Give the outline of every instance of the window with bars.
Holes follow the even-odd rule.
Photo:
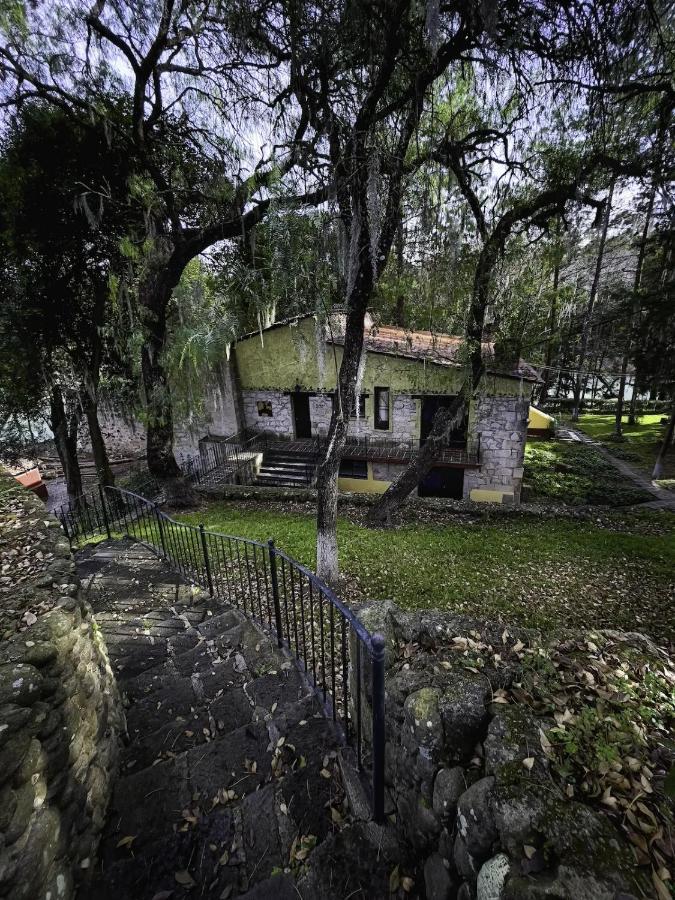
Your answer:
[[[382,387],[375,387],[374,392],[374,427],[379,430],[389,430],[390,426],[390,392],[388,388]]]

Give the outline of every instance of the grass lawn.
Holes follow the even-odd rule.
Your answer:
[[[673,640],[675,593],[675,541],[671,530],[664,534],[635,534],[615,531],[585,522],[521,516],[502,520],[481,519],[449,525],[412,524],[389,530],[367,529],[354,520],[342,518],[339,524],[340,563],[345,577],[340,593],[346,600],[391,599],[403,608],[438,608],[551,631],[561,629],[600,627],[643,631],[662,641]],[[288,513],[279,502],[242,507],[233,502],[215,502],[200,510],[177,518],[228,534],[263,540],[274,537],[279,547],[310,567],[315,567],[315,524],[310,508]],[[663,523],[672,521],[663,513]]]
[[[571,506],[595,505],[622,506],[653,500],[653,496],[630,482],[596,449],[586,444],[551,441],[531,441],[526,446],[524,479],[525,499],[532,502],[561,503]]]
[[[579,417],[578,427],[586,434],[604,444],[613,455],[624,460],[650,476],[658,450],[663,439],[665,426],[660,424],[662,418],[668,419],[668,413],[644,414],[635,425],[628,425],[626,415],[623,419],[624,441],[617,440],[614,431],[615,415],[602,415],[586,414]],[[664,478],[661,484],[675,488],[675,448],[666,456]]]

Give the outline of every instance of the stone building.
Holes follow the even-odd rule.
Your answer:
[[[340,471],[339,489],[363,492],[383,492],[429,434],[436,410],[449,404],[459,391],[466,375],[462,361],[463,339],[454,336],[411,331],[389,326],[377,326],[369,317],[365,324],[364,349],[357,390],[358,401],[351,413],[349,440]],[[261,331],[244,336],[233,347],[229,362],[236,427],[239,432],[261,432],[287,443],[289,453],[311,450],[328,431],[344,341],[344,316],[334,314],[325,325],[310,315],[277,323]],[[466,420],[457,428],[440,459],[419,488],[419,495],[514,503],[519,502],[530,397],[538,374],[521,360],[509,371],[490,364],[476,398],[472,401]],[[484,344],[484,353],[489,359],[493,346]]]

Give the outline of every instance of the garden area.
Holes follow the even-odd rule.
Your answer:
[[[403,609],[440,609],[537,629],[545,633],[574,629],[605,628],[642,631],[665,646],[673,640],[672,611],[675,598],[673,575],[675,568],[675,517],[666,512],[647,511],[632,517],[595,515],[587,519],[543,517],[525,513],[484,512],[474,515],[448,512],[428,520],[415,509],[415,521],[385,530],[365,528],[363,507],[342,505],[338,529],[342,577],[341,596],[350,602],[391,599]],[[279,547],[310,568],[315,568],[316,534],[313,504],[245,501],[218,501],[177,517],[192,524],[203,522],[207,529],[258,540],[275,538]]]
[[[616,457],[623,460],[650,477],[664,434],[668,417],[665,413],[643,414],[634,425],[628,424],[627,415],[622,418],[623,441],[615,436],[615,415],[584,414],[580,416],[578,426],[581,431],[603,444]],[[672,448],[664,460],[664,478],[657,483],[675,490],[675,452]]]
[[[620,472],[592,445],[554,441],[535,441],[527,444],[525,454],[525,466],[522,501],[545,504],[555,503],[573,507],[591,505],[622,507],[654,500],[652,495],[627,481],[625,476]]]

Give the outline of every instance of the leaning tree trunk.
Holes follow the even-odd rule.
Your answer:
[[[599,288],[612,203],[615,184],[615,179],[611,180],[610,186],[605,208],[596,264],[588,302],[583,319],[580,348],[578,360],[578,369],[574,384],[574,398],[572,414],[572,421],[578,421],[582,396],[585,390],[586,378],[583,374],[583,367],[585,362],[591,325],[592,315]]]
[[[618,438],[623,436],[622,421],[624,406],[624,399],[627,376],[627,370],[633,342],[633,332],[637,324],[640,311],[639,292],[650,224],[656,193],[656,183],[654,179],[651,185],[643,230],[641,235],[633,289],[633,303],[628,325],[628,333],[622,360],[620,381],[617,402],[615,421],[615,432]],[[634,386],[631,407],[634,416],[634,409],[633,398],[635,394],[635,384]]]
[[[652,479],[655,480],[663,478],[664,470],[664,459],[669,449],[673,443],[673,439],[675,434],[675,400],[665,435],[655,462],[652,474]]]
[[[439,410],[435,417],[430,435],[403,471],[371,509],[368,519],[370,524],[377,525],[388,523],[393,513],[398,509],[433,466],[457,423],[462,420],[465,410],[480,382],[485,369],[482,353],[482,336],[492,274],[497,258],[498,244],[489,239],[481,250],[474,279],[473,293],[466,333],[470,354],[470,369],[469,374],[460,391],[449,407]]]
[[[99,482],[102,486],[113,486],[115,482],[114,475],[110,463],[104,439],[102,434],[98,417],[98,403],[96,398],[91,396],[87,389],[84,396],[83,406],[87,421],[94,460]]]
[[[78,504],[83,494],[82,478],[77,453],[77,428],[79,420],[77,413],[68,414],[65,405],[61,388],[57,385],[52,388],[50,399],[50,408],[51,428],[53,433],[56,448],[62,467],[70,501]]]

